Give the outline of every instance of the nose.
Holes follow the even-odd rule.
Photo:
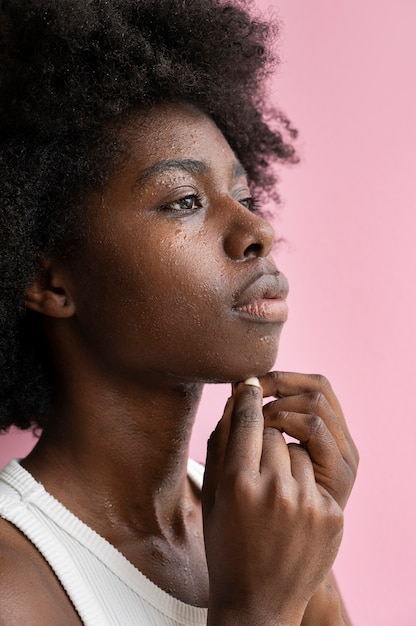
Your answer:
[[[269,255],[273,247],[275,235],[274,230],[270,223],[263,219],[259,214],[251,212],[243,206],[239,205],[241,209],[236,212],[223,239],[224,250],[227,256],[234,260],[244,260],[252,258],[265,257]]]

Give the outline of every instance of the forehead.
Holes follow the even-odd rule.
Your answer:
[[[211,119],[192,105],[184,104],[164,104],[155,106],[146,112],[136,114],[122,130],[122,135],[127,144],[127,151],[139,167],[145,169],[162,161],[178,159],[202,159],[207,162],[218,160],[227,160],[236,164],[237,160],[227,141],[219,129]]]

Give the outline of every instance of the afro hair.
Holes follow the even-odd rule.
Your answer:
[[[12,424],[22,429],[44,426],[48,418],[52,388],[49,361],[35,313],[25,310],[24,293],[38,272],[43,258],[51,254],[69,254],[81,236],[83,202],[88,192],[103,185],[122,156],[123,149],[116,130],[136,111],[142,111],[162,102],[185,102],[193,104],[213,119],[247,171],[251,185],[261,191],[272,192],[275,184],[273,163],[297,161],[293,143],[296,133],[282,112],[267,107],[265,81],[277,62],[273,45],[278,29],[275,21],[259,18],[250,0],[0,0],[0,217],[2,246],[0,254],[0,430],[7,430]]]

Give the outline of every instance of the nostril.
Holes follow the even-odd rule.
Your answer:
[[[226,255],[230,258],[238,261],[269,256],[274,242],[274,231],[271,225],[258,215],[251,213],[239,203],[234,202],[232,207],[234,210],[232,215],[234,219],[231,219],[226,230],[223,235],[222,242]]]
[[[263,246],[261,244],[257,243],[253,243],[248,246],[247,247],[244,252],[244,257],[247,258],[251,258],[261,256],[263,250]]]

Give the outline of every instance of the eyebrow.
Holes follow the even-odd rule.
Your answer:
[[[174,170],[181,170],[196,175],[200,175],[206,173],[209,169],[207,164],[204,162],[191,159],[165,159],[157,162],[151,166],[141,171],[138,176],[135,183],[135,187],[138,187],[143,184],[156,175],[165,173]]]
[[[176,170],[181,170],[194,175],[199,175],[206,174],[210,169],[209,165],[206,162],[192,159],[165,159],[157,162],[151,166],[141,171],[138,176],[133,187],[139,187],[153,177],[159,174],[163,174],[169,171]],[[245,169],[239,161],[234,161],[232,165],[231,172],[232,178],[238,178],[242,176],[247,176]]]
[[[248,176],[246,171],[242,164],[237,160],[233,162],[232,169],[232,176],[234,179],[239,178],[245,176],[248,180]]]

